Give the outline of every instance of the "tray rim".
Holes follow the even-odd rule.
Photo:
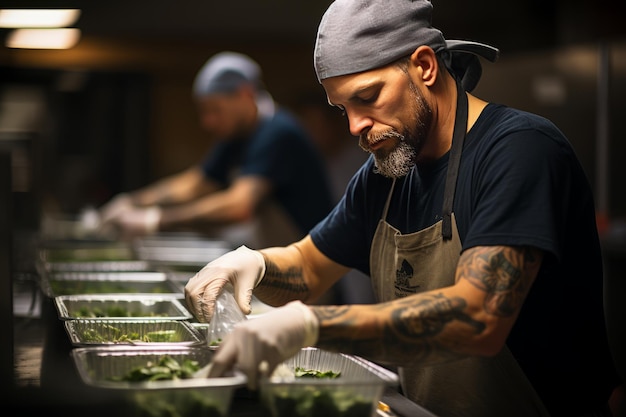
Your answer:
[[[162,345],[169,346],[201,346],[207,343],[203,335],[194,327],[187,322],[182,320],[156,319],[140,319],[130,320],[110,318],[84,318],[64,321],[64,327],[69,338],[73,346],[77,347],[100,346],[139,346],[149,348]],[[104,324],[115,323],[126,325],[126,324],[139,323],[143,324],[150,323],[171,323],[177,326],[182,326],[185,330],[195,340],[187,340],[179,342],[146,342],[140,341],[118,342],[92,342],[80,340],[74,327],[81,323],[86,323],[91,322],[104,325]]]
[[[182,314],[179,316],[174,316],[162,317],[166,320],[190,320],[194,318],[189,310],[185,307],[181,301],[181,296],[177,294],[161,294],[157,295],[151,294],[123,294],[125,293],[113,294],[108,294],[97,295],[95,294],[60,295],[54,297],[54,302],[60,320],[73,320],[86,319],[81,317],[70,316],[66,303],[67,300],[85,301],[141,301],[145,300],[149,301],[170,303]],[[125,320],[133,320],[142,319],[142,317],[105,317],[100,319]],[[147,316],[143,319],[151,320],[156,318]]]
[[[79,364],[82,356],[91,354],[114,355],[159,355],[167,353],[181,353],[198,350],[214,354],[210,350],[204,347],[170,346],[156,346],[152,348],[137,347],[131,348],[123,346],[89,347],[80,347],[72,349],[70,353],[80,376],[84,383],[95,388],[128,391],[148,391],[168,389],[203,388],[219,388],[232,390],[246,385],[247,379],[244,373],[236,369],[233,370],[231,375],[215,378],[195,378],[178,380],[133,382],[123,381],[96,381],[86,368]]]

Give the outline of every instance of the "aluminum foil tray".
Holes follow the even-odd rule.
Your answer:
[[[221,240],[203,238],[196,236],[189,236],[181,234],[162,234],[164,235],[149,236],[138,239],[134,242],[133,247],[135,253],[138,259],[150,261],[152,264],[169,266],[173,268],[177,267],[184,268],[193,268],[194,274],[205,265],[218,257],[234,249],[228,242]]]
[[[124,320],[102,319],[78,319],[65,321],[64,326],[73,346],[127,345],[152,347],[158,345],[175,345],[186,346],[203,345],[207,343],[206,338],[196,329],[187,322],[178,320]]]
[[[244,386],[246,382],[245,376],[237,371],[221,378],[200,378],[138,382],[119,381],[115,380],[125,376],[133,370],[146,367],[149,362],[156,363],[165,355],[181,364],[186,360],[197,361],[197,365],[201,367],[210,362],[213,352],[206,348],[194,347],[146,349],[139,347],[130,348],[108,347],[81,347],[72,349],[71,354],[81,379],[86,384],[97,389],[106,390],[108,394],[114,393],[119,395],[121,400],[129,403],[129,415],[197,417],[227,417],[229,413],[235,389]]]
[[[186,309],[180,300],[172,296],[125,294],[119,295],[104,294],[100,295],[79,295],[57,296],[54,300],[58,315],[61,320],[85,319],[89,318],[124,319],[134,320],[142,318],[149,319],[188,320],[193,318],[192,314]]]
[[[142,260],[119,260],[115,261],[87,261],[65,262],[42,262],[42,268],[45,273],[65,272],[140,272],[149,271],[154,268],[149,262]]]
[[[153,246],[151,247],[140,247],[136,249],[138,258],[142,260],[149,261],[154,264],[185,265],[191,264],[203,266],[230,251],[231,247],[173,247],[165,246],[163,247]]]
[[[334,416],[340,417],[357,416],[372,416],[376,411],[378,403],[386,386],[397,386],[399,377],[394,373],[375,364],[358,357],[311,348],[305,348],[292,358],[283,363],[271,377],[260,381],[260,398],[269,409],[273,417],[301,417]],[[296,368],[314,371],[340,373],[337,378],[295,377]]]
[[[131,260],[136,259],[133,249],[128,245],[116,243],[81,244],[80,243],[69,243],[55,245],[45,248],[41,248],[39,252],[40,259],[45,262],[83,262],[110,261]]]
[[[180,247],[195,248],[202,247],[207,248],[226,247],[231,245],[225,240],[210,238],[200,235],[195,234],[172,232],[174,233],[160,233],[153,235],[144,236],[137,239],[133,242],[133,247],[137,248],[146,247]]]
[[[162,272],[66,272],[62,273],[53,273],[42,276],[41,284],[44,294],[50,297],[65,295],[92,294],[126,294],[133,293],[156,294],[173,294],[182,295],[183,289],[180,284],[168,279],[167,275]]]

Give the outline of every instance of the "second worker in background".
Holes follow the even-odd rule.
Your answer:
[[[103,223],[113,225],[125,236],[139,236],[162,231],[204,231],[212,237],[226,240],[234,245],[245,244],[252,247],[283,245],[301,238],[332,209],[332,198],[326,171],[320,155],[304,129],[291,114],[277,105],[264,86],[259,65],[248,56],[233,52],[221,52],[210,58],[197,74],[193,87],[193,96],[197,106],[201,127],[217,141],[200,165],[193,165],[182,172],[160,180],[134,191],[119,194],[101,208],[100,212]]]

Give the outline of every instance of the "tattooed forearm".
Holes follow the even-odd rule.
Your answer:
[[[493,247],[476,247],[465,252],[460,258],[457,272],[457,276],[466,280],[476,287],[486,292],[484,307],[489,314],[505,317],[509,317],[515,314],[520,308],[534,274],[538,268],[540,261],[536,251],[529,248],[522,248],[495,246]]]
[[[314,307],[314,311],[320,321],[321,332],[318,345],[323,348],[355,354],[398,365],[442,363],[465,356],[457,349],[458,343],[445,334],[451,328],[462,334],[475,335],[480,334],[485,328],[485,324],[475,321],[463,311],[466,305],[465,301],[459,297],[449,298],[440,293],[436,294],[424,293],[391,302],[368,307],[357,306],[321,307]]]
[[[476,334],[484,331],[485,324],[475,321],[463,311],[466,306],[466,301],[458,297],[450,299],[440,294],[426,294],[417,302],[413,301],[401,300],[398,307],[393,309],[391,318],[392,322],[391,330],[400,338],[410,342],[438,336],[449,323],[457,322],[469,325]]]
[[[289,268],[285,270],[281,269],[273,262],[266,258],[266,271],[261,285],[255,289],[255,294],[265,302],[271,305],[280,305],[288,301],[298,299],[306,299],[309,293],[309,289],[303,278],[302,269],[297,267]]]

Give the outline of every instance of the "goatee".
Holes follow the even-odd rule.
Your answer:
[[[409,87],[413,100],[412,105],[414,117],[410,121],[410,125],[403,126],[402,133],[392,129],[376,134],[370,134],[360,137],[359,146],[366,151],[374,154],[375,164],[374,172],[390,178],[399,178],[407,175],[414,165],[427,137],[432,121],[432,110],[426,102],[418,89],[413,83],[409,83]],[[381,148],[373,151],[368,144],[390,139],[398,142],[391,150]]]

